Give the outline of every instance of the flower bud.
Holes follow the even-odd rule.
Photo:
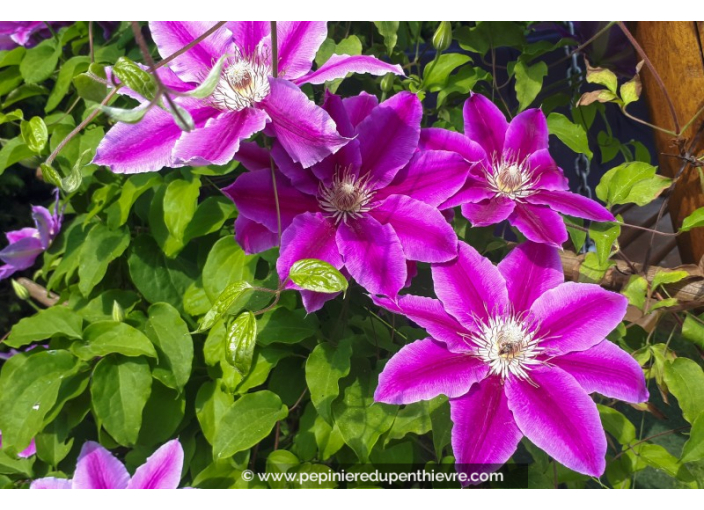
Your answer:
[[[112,319],[117,322],[123,322],[125,318],[125,315],[124,310],[121,306],[117,301],[113,301],[112,315]]]
[[[395,76],[391,73],[387,73],[381,80],[381,87],[382,91],[388,94],[393,91],[393,85],[395,80]]]
[[[29,299],[30,295],[28,289],[13,279],[11,279],[11,283],[14,291],[20,300],[25,300]]]
[[[452,40],[452,27],[450,21],[441,21],[432,39],[432,43],[435,49],[440,52],[444,51],[450,47]]]

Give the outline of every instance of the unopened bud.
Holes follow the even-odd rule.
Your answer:
[[[395,76],[391,73],[387,73],[381,80],[381,87],[382,91],[388,94],[393,91],[393,85],[395,80]]]
[[[29,299],[30,295],[28,289],[13,279],[11,279],[11,283],[14,291],[20,300],[25,300]]]
[[[450,47],[452,40],[452,27],[450,21],[441,21],[432,39],[432,43],[435,49],[440,52],[444,51]]]
[[[117,322],[123,322],[125,318],[125,315],[124,310],[121,306],[117,301],[113,301],[112,316],[113,320]]]

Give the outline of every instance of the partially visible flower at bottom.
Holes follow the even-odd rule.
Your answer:
[[[7,232],[6,235],[9,245],[0,251],[0,260],[6,264],[0,267],[0,280],[4,279],[19,271],[24,270],[32,266],[38,256],[48,248],[60,231],[63,217],[59,212],[58,193],[57,189],[56,201],[53,213],[41,206],[32,206],[32,215],[36,228],[24,228],[19,230]]]
[[[181,478],[184,456],[183,450],[177,438],[168,442],[155,451],[144,464],[138,467],[132,478],[123,464],[105,448],[98,443],[90,441],[84,444],[78,459],[73,479],[63,479],[52,477],[37,479],[31,483],[30,489],[177,489]]]
[[[31,456],[36,454],[36,445],[34,440],[32,440],[29,446],[22,451],[17,454],[18,457],[23,458],[27,458]],[[2,434],[0,430],[0,449],[2,449]]]
[[[405,316],[427,330],[431,337],[407,345],[391,358],[380,375],[375,401],[393,404],[408,404],[442,395],[450,397],[452,428],[452,446],[458,471],[493,471],[509,460],[523,436],[568,468],[592,476],[600,476],[604,471],[607,442],[596,405],[588,394],[596,392],[608,397],[635,403],[646,401],[648,397],[643,371],[634,358],[605,338],[623,319],[627,305],[625,297],[591,284],[565,283],[557,250],[542,244],[525,243],[514,249],[497,267],[468,245],[461,243],[458,258],[448,263],[432,265],[433,281],[439,300],[403,294],[396,301],[376,298],[377,304]]]
[[[51,38],[51,34],[50,25],[52,30],[69,25],[73,22],[59,21],[0,21],[0,50],[8,50],[20,46],[29,48],[34,46],[43,39]]]

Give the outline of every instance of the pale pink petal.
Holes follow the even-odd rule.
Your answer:
[[[178,440],[174,439],[166,443],[157,450],[148,458],[146,462],[135,471],[134,475],[128,484],[127,489],[176,489],[179,483],[183,466],[184,455],[183,450]]]
[[[30,489],[73,489],[72,485],[71,480],[52,477],[47,477],[32,481],[30,485]]]
[[[73,488],[78,489],[123,489],[127,487],[130,477],[124,465],[111,453],[98,443],[90,441],[84,444],[77,462],[73,480]]]

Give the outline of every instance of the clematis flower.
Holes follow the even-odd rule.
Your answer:
[[[61,229],[62,216],[58,211],[58,194],[53,214],[42,206],[32,206],[32,216],[37,228],[25,228],[15,231],[7,232],[6,237],[10,244],[0,251],[0,258],[5,264],[0,267],[0,279],[6,278],[18,271],[25,270],[33,265],[37,257],[49,247]]]
[[[51,32],[47,26],[48,23],[54,29],[71,24],[71,22],[59,21],[50,21],[46,22],[40,21],[0,21],[0,50],[7,50],[12,49],[18,46],[23,46],[29,48],[34,46],[42,40],[51,37]]]
[[[458,259],[431,267],[436,292],[439,300],[403,294],[396,302],[389,299],[375,299],[381,306],[406,316],[428,331],[430,337],[407,345],[391,358],[380,375],[374,400],[392,404],[408,404],[442,395],[450,397],[453,449],[459,471],[480,465],[495,469],[510,459],[523,435],[569,469],[592,476],[600,476],[605,470],[606,438],[596,406],[588,394],[596,392],[608,397],[635,403],[646,401],[648,396],[642,369],[632,357],[604,337],[623,320],[628,305],[625,297],[592,284],[565,283],[557,250],[543,244],[527,243],[519,245],[496,267],[467,244],[460,243]]]
[[[32,456],[36,454],[36,445],[34,439],[33,439],[28,447],[26,448],[22,451],[17,454],[18,457],[23,458],[27,458]],[[0,450],[2,447],[2,434],[0,431]]]
[[[90,441],[84,444],[78,459],[73,479],[69,480],[52,477],[48,477],[36,480],[31,483],[30,489],[176,489],[180,481],[184,457],[183,450],[178,440],[174,439],[168,442],[155,451],[142,466],[138,467],[132,478],[123,464],[106,449],[98,443]]]
[[[548,130],[545,116],[540,109],[529,109],[519,114],[509,124],[499,109],[483,95],[473,94],[464,104],[465,136],[436,128],[426,129],[421,137],[420,148],[454,150],[475,163],[472,174],[458,194],[440,207],[447,208],[462,204],[461,213],[475,226],[487,226],[507,220],[531,241],[559,247],[567,240],[568,236],[563,220],[558,213],[596,221],[613,221],[614,217],[606,208],[591,199],[569,192],[567,180],[548,152]]]
[[[192,116],[196,128],[190,132],[182,132],[168,112],[153,107],[137,125],[119,123],[109,131],[97,149],[94,163],[109,166],[114,172],[129,173],[156,171],[166,166],[177,167],[188,165],[225,164],[231,161],[242,141],[263,130],[267,135],[276,137],[292,159],[307,168],[343,147],[349,140],[339,134],[329,114],[310,100],[298,87],[306,83],[320,84],[354,72],[381,75],[388,73],[403,74],[400,66],[388,64],[370,56],[335,55],[316,71],[311,71],[312,59],[327,36],[326,22],[279,22],[277,26],[278,38],[278,78],[272,77],[270,23],[237,21],[222,27],[202,42],[174,59],[168,67],[157,70],[164,85],[178,92],[188,92],[202,82],[219,58],[229,55],[217,88],[209,98],[200,100],[177,95],[175,102]],[[167,22],[150,22],[152,36],[162,57],[170,56],[211,28],[216,22]],[[134,92],[121,88],[123,92],[139,98]]]
[[[326,97],[324,108],[336,122],[341,134],[353,139],[343,149],[307,170],[292,161],[277,141],[270,152],[278,169],[276,177],[283,233],[277,268],[282,281],[288,277],[290,268],[296,261],[307,258],[321,259],[346,272],[371,293],[393,296],[406,284],[408,275],[407,261],[442,262],[455,258],[457,251],[457,236],[436,207],[459,189],[467,178],[470,166],[460,155],[445,151],[416,152],[422,113],[421,103],[415,95],[404,91],[379,104],[376,97],[366,94],[345,99],[330,94]],[[268,152],[249,146],[240,159],[251,171],[243,174],[230,186],[222,190],[236,202],[239,214],[235,224],[236,240],[250,253],[269,248],[277,243],[277,218]],[[309,312],[317,309],[332,296],[303,291],[304,305]]]

